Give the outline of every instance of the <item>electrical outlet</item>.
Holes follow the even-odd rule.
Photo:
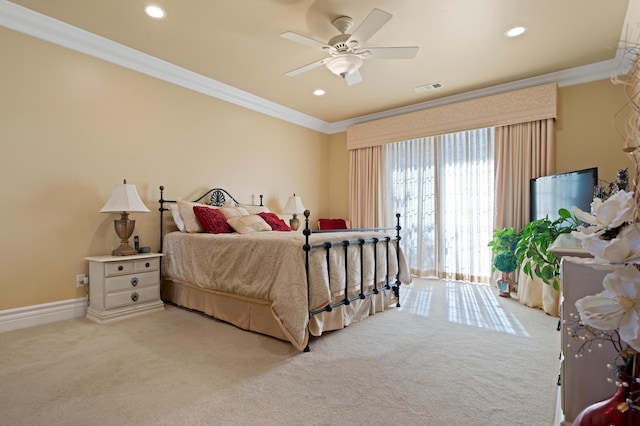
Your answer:
[[[88,283],[88,278],[86,274],[80,274],[76,275],[76,286],[77,288],[81,288],[84,287],[85,284]]]

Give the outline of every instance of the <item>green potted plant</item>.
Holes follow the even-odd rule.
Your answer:
[[[499,295],[503,297],[509,297],[514,286],[510,276],[511,272],[515,271],[518,267],[518,260],[515,251],[521,235],[510,227],[502,229],[494,229],[493,235],[493,239],[488,245],[492,250],[494,254],[493,266],[493,270],[498,270],[502,272],[502,276],[498,281]]]
[[[493,240],[488,243],[488,246],[491,247],[493,253],[496,254],[505,251],[515,252],[518,242],[520,238],[520,234],[514,230],[511,226],[507,228],[499,229],[498,228],[494,229],[493,234]]]
[[[562,234],[571,232],[576,229],[580,222],[569,210],[563,208],[558,211],[559,218],[552,221],[547,217],[531,221],[519,233],[520,238],[515,249],[515,253],[519,264],[523,265],[522,271],[532,278],[536,275],[546,284],[551,285],[554,289],[559,290],[560,260],[554,253],[548,251],[549,246]]]

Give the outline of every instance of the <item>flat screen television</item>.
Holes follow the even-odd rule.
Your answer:
[[[586,212],[590,211],[595,189],[598,184],[598,178],[597,167],[536,178],[530,180],[530,220],[543,219],[546,215],[552,221],[559,218],[558,211],[561,207],[570,210],[573,205]]]

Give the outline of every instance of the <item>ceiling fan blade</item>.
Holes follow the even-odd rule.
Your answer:
[[[348,86],[352,86],[353,85],[361,82],[362,81],[362,77],[358,69],[352,73],[345,76],[344,78]]]
[[[414,46],[406,46],[404,47],[375,47],[363,49],[362,53],[366,59],[413,59],[416,55],[420,47]]]
[[[330,46],[323,42],[318,41],[314,39],[292,32],[287,31],[279,35],[284,38],[313,48],[318,48],[322,50],[328,50],[332,49]]]
[[[294,76],[307,71],[318,67],[323,65],[325,61],[325,59],[320,60],[303,66],[290,71],[284,74],[284,75],[289,77]]]
[[[382,26],[393,17],[390,13],[377,9],[373,9],[370,13],[348,39],[347,44],[350,42],[355,41],[361,46],[365,44]]]

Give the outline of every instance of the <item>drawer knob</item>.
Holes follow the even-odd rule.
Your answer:
[[[149,268],[150,267],[150,263],[148,262],[146,262],[145,265],[146,268]]]
[[[124,269],[122,265],[119,265],[118,267],[118,271],[122,271]]]
[[[137,286],[139,281],[137,277],[135,277],[130,280],[131,285],[135,287],[136,286]]]
[[[138,293],[136,292],[135,292],[131,294],[131,300],[134,302],[138,301],[139,297]]]

